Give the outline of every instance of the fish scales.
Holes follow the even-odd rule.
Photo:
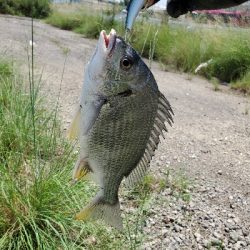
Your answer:
[[[139,95],[133,95],[119,99],[119,104],[115,100],[111,101],[102,109],[96,122],[88,137],[89,145],[89,160],[94,159],[100,164],[100,168],[104,170],[104,174],[108,176],[110,173],[114,172],[122,178],[130,173],[135,167],[139,161],[145,150],[151,131],[154,122],[157,105],[156,98],[152,98],[151,95],[156,95],[150,91],[146,91]]]
[[[170,105],[165,97],[161,93],[151,72],[136,52],[121,38],[116,36],[113,29],[108,37],[104,31],[101,32],[96,50],[86,69],[84,82],[79,110],[72,124],[71,137],[80,136],[80,155],[73,172],[73,180],[77,181],[84,177],[90,177],[100,186],[100,190],[96,196],[81,212],[76,215],[76,219],[102,219],[111,225],[121,230],[122,224],[118,192],[121,182],[125,177],[127,186],[134,185],[143,177],[148,168],[155,151],[160,141],[160,136],[164,136],[162,131],[167,131],[165,121],[171,125],[173,121],[172,117],[173,113]]]

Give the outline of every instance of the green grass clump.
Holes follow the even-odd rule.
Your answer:
[[[99,35],[101,30],[106,29],[106,30],[110,30],[110,29],[118,26],[118,25],[114,20],[113,16],[112,15],[104,17],[103,15],[96,15],[88,14],[86,11],[82,10],[78,13],[64,13],[56,12],[55,10],[51,16],[47,18],[46,22],[55,26],[56,27],[67,30],[71,30],[83,35],[88,38],[97,38]]]
[[[5,62],[0,62],[0,190],[0,249],[79,249],[86,248],[91,249],[95,247],[102,249],[119,248],[123,243],[126,236],[122,237],[115,230],[107,231],[108,227],[101,224],[82,222],[76,222],[73,218],[75,213],[79,211],[94,195],[92,186],[81,183],[71,186],[71,173],[75,158],[71,147],[63,138],[54,112],[49,113],[45,108],[37,90],[35,90],[34,98],[35,114],[32,109],[29,92],[21,76],[19,76],[10,64]],[[33,123],[33,113],[34,115],[35,137]]]
[[[242,78],[250,69],[250,36],[246,34],[242,33],[238,31],[230,34],[226,34],[223,45],[215,56],[210,68],[210,74],[216,77],[222,81],[229,82],[233,82]],[[223,34],[222,37],[223,39]]]
[[[231,87],[234,89],[238,89],[242,91],[247,94],[250,94],[250,70],[248,70],[246,74],[239,80],[231,84]]]
[[[159,61],[169,69],[176,69],[181,71],[193,73],[199,65],[212,59],[211,64],[199,73],[208,78],[217,78],[221,81],[230,83],[237,82],[234,87],[245,91],[247,76],[245,77],[250,67],[250,36],[247,31],[214,29],[208,30],[196,28],[197,29],[188,29],[184,27],[170,27],[166,24],[162,25],[153,25],[146,22],[144,18],[140,21],[136,22],[130,37],[130,43],[142,56]],[[85,36],[91,38],[98,38],[100,30],[105,29],[108,31],[112,28],[116,29],[121,36],[125,34],[123,24],[115,21],[112,12],[109,15],[91,14],[86,11],[80,10],[81,11],[68,14],[56,12],[51,15],[47,20],[47,22],[57,27],[64,29],[72,30]]]
[[[32,111],[30,103],[30,97],[21,77],[16,74],[10,64],[1,61],[0,66],[0,142],[0,184],[1,188],[0,197],[0,249],[54,249],[58,246],[63,247],[71,236],[75,229],[71,219],[72,213],[76,205],[74,198],[76,190],[70,189],[67,184],[69,177],[69,166],[72,162],[72,156],[70,153],[70,147],[60,138],[60,131],[53,115],[48,113],[43,107],[35,95],[35,122],[36,136],[34,144],[34,133],[32,125]]]
[[[50,0],[0,0],[0,13],[4,14],[17,15],[26,16],[30,17],[33,15],[34,18],[43,18],[48,16],[51,12],[50,4]]]

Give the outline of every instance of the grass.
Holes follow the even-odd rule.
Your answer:
[[[94,187],[89,184],[80,183],[74,186],[70,186],[70,178],[73,164],[76,158],[72,151],[72,147],[68,145],[61,134],[59,125],[55,118],[55,112],[48,113],[44,105],[44,101],[39,96],[39,91],[35,87],[35,121],[36,143],[34,144],[33,130],[31,121],[33,113],[30,103],[30,94],[21,77],[9,62],[0,62],[0,115],[0,180],[0,249],[83,249],[122,249],[126,248],[135,249],[140,246],[143,241],[143,226],[151,206],[149,202],[151,193],[155,190],[161,191],[168,186],[167,180],[158,180],[150,175],[144,178],[143,183],[130,192],[129,195],[133,201],[133,206],[136,210],[124,218],[125,231],[122,235],[102,223],[82,222],[77,222],[73,219],[73,215],[94,196]],[[182,193],[186,186],[175,184]]]
[[[197,66],[212,59],[211,65],[199,73],[210,79],[216,77],[221,81],[230,83],[236,89],[249,93],[250,89],[249,77],[250,63],[250,33],[244,30],[216,29],[207,30],[201,29],[189,29],[182,27],[170,27],[166,24],[162,25],[150,25],[143,19],[135,24],[133,31],[130,37],[130,42],[136,50],[140,52],[142,56],[156,60],[162,63],[166,69],[176,70],[193,73]],[[71,30],[89,38],[97,38],[102,29],[109,30],[114,27],[122,37],[125,34],[123,24],[114,20],[114,16],[111,11],[109,15],[99,14],[91,14],[85,10],[71,13],[64,13],[55,11],[45,22],[63,29]]]
[[[50,1],[48,0],[0,0],[0,13],[5,14],[15,15],[26,16],[31,17],[33,12],[33,17],[38,18],[42,18],[47,17],[50,13],[51,12]]]
[[[158,180],[151,176],[146,176],[141,185],[130,191],[122,190],[122,196],[127,196],[128,200],[123,206],[127,208],[134,208],[133,212],[125,211],[123,220],[125,229],[122,234],[100,222],[78,222],[72,217],[95,196],[96,189],[93,185],[82,182],[72,186],[71,181],[72,167],[76,159],[73,148],[65,140],[61,132],[59,123],[56,118],[57,107],[53,112],[48,112],[45,105],[46,100],[40,97],[38,83],[31,82],[32,89],[30,91],[25,80],[12,63],[4,61],[0,61],[0,169],[0,249],[15,249],[19,250],[28,249],[129,249],[137,249],[142,243],[144,239],[143,227],[151,207],[151,194],[156,190],[161,191],[168,186],[164,179]],[[34,129],[35,127],[35,141],[34,138]],[[34,115],[34,126],[32,123]]]
[[[231,84],[233,85],[231,85],[233,89],[239,89],[248,94],[250,94],[250,70],[248,70],[241,78],[241,79],[236,81]]]
[[[123,236],[101,224],[80,222],[76,222],[73,218],[74,214],[81,209],[94,194],[92,186],[82,183],[71,187],[70,180],[72,168],[76,156],[72,153],[72,147],[68,145],[61,134],[59,125],[55,118],[55,112],[49,113],[45,108],[36,87],[34,99],[35,113],[34,117],[36,138],[35,145],[32,123],[33,112],[30,103],[30,94],[23,80],[10,63],[6,62],[0,62],[0,136],[0,223],[0,249],[79,249],[86,248],[90,249],[97,248],[105,249],[110,248],[121,248],[128,234]]]
[[[90,38],[97,38],[99,35],[101,30],[102,30],[104,26],[106,29],[110,29],[117,26],[117,23],[111,18],[104,18],[104,16],[100,15],[90,15],[83,11],[74,14],[70,13],[62,13],[54,11],[52,15],[49,16],[46,20],[46,22],[52,24],[57,27],[67,30],[71,30],[77,33],[84,34],[85,37]]]

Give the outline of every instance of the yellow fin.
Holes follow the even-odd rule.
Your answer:
[[[80,133],[80,119],[81,109],[80,106],[76,113],[72,122],[68,131],[67,135],[70,140],[73,140],[78,138]]]
[[[98,194],[93,201],[77,214],[76,213],[75,219],[78,220],[86,220],[90,219],[99,220],[103,220],[108,224],[112,226],[121,231],[123,230],[122,220],[121,216],[120,205],[118,199],[116,204],[112,205],[108,203],[105,203],[103,196],[103,192],[102,191],[98,193]]]
[[[80,159],[76,162],[73,172],[73,177],[72,175],[73,183],[74,183],[78,181],[84,177],[88,175],[88,174],[91,170],[90,171],[90,167],[86,159]]]

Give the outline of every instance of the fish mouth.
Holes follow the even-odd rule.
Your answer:
[[[116,42],[116,31],[113,29],[111,29],[110,33],[107,35],[105,31],[106,30],[101,31],[100,36],[100,38],[102,41],[104,51],[109,55],[111,54],[115,46]]]

